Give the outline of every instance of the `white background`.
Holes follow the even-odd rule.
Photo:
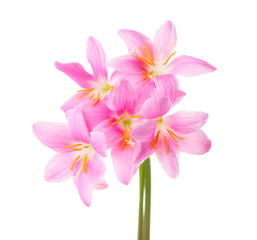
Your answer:
[[[204,59],[218,68],[216,72],[192,78],[179,78],[180,86],[188,95],[171,112],[179,110],[195,110],[209,112],[209,120],[203,128],[213,143],[211,151],[207,154],[200,156],[180,154],[180,175],[174,180],[165,175],[156,158],[152,157],[152,202],[151,239],[201,240],[234,239],[257,240],[257,159],[256,155],[257,141],[256,93],[257,45],[256,25],[257,21],[255,1],[219,0],[137,1],[86,1],[0,1],[0,22],[1,26],[0,49],[1,114],[0,137],[1,154],[0,175],[0,239],[97,239],[127,240],[136,239],[137,233],[138,198],[138,173],[134,177],[129,186],[122,185],[116,178],[112,166],[110,157],[105,160],[108,168],[106,177],[110,188],[102,191],[94,191],[92,204],[89,209],[82,203],[72,180],[56,184],[47,183],[44,179],[44,168],[54,152],[43,145],[33,136],[32,124],[38,121],[65,122],[65,116],[59,107],[79,88],[73,81],[54,68],[54,61],[66,62],[79,61],[87,70],[91,71],[86,58],[86,43],[89,36],[94,36],[102,43],[108,59],[127,53],[125,45],[117,34],[118,29],[127,28],[137,30],[152,38],[157,28],[167,20],[173,21],[176,26],[178,38],[176,55],[185,54]]]

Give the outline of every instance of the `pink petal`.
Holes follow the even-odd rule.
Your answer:
[[[121,136],[122,132],[118,127],[116,124],[112,126],[111,127],[111,123],[116,121],[116,119],[111,119],[106,120],[97,125],[93,130],[93,131],[97,131],[102,132],[105,134],[107,142],[107,146],[108,148],[117,143],[121,140]]]
[[[135,86],[137,90],[138,96],[138,100],[139,104],[143,104],[148,98],[150,98],[154,90],[155,88],[156,90],[156,85],[154,81],[145,80],[145,81],[140,79],[135,85]]]
[[[136,53],[137,54],[142,57],[145,57],[145,54],[143,50],[147,47],[145,46],[148,45],[150,51],[152,52],[152,43],[150,39],[144,35],[136,31],[132,30],[123,29],[118,32],[121,38],[123,39],[127,46],[130,54],[133,55]]]
[[[87,56],[89,63],[90,63],[94,73],[94,76],[96,79],[103,78],[107,80],[108,79],[107,72],[106,60],[105,53],[101,45],[95,38],[91,37],[88,39],[87,46]]]
[[[139,142],[143,142],[151,140],[154,138],[154,134],[156,129],[157,124],[157,120],[146,120],[146,121],[138,125],[137,127],[133,128],[131,132],[130,133],[133,138],[134,139]]]
[[[182,133],[189,133],[199,129],[200,128],[205,124],[208,119],[208,114],[203,112],[183,111],[181,111],[174,114],[165,117],[163,120],[168,126],[177,132]]]
[[[94,131],[90,132],[90,143],[94,149],[100,156],[104,157],[108,156],[106,154],[107,147],[106,140],[106,136],[101,132]]]
[[[155,77],[155,80],[157,87],[160,91],[164,97],[166,97],[170,98],[172,106],[173,106],[178,103],[185,94],[184,92],[179,90],[178,82],[175,76],[173,75],[160,75],[162,76]]]
[[[144,117],[144,118],[148,119],[152,119],[157,118],[164,115],[169,111],[171,106],[171,102],[169,98],[165,97],[162,97],[161,93],[157,90],[156,89],[153,93],[151,98],[147,99],[143,105],[141,110]]]
[[[186,76],[190,77],[191,76],[195,76],[206,73],[211,72],[216,70],[216,68],[203,60],[188,56],[184,55],[182,55],[178,57],[168,65],[169,72],[172,74],[177,75]]]
[[[88,206],[91,206],[92,192],[94,188],[98,188],[98,184],[103,183],[106,188],[106,184],[107,183],[103,182],[103,176],[106,170],[105,165],[101,158],[99,158],[96,153],[93,158],[93,159],[89,160],[87,164],[87,172],[85,173],[84,174],[82,170],[77,179],[73,179],[77,187],[80,196],[82,201]]]
[[[80,108],[75,108],[67,111],[66,116],[69,123],[69,128],[72,135],[75,140],[80,141],[87,143],[89,143],[89,132],[85,123],[85,120],[83,116],[82,112]]]
[[[90,132],[95,126],[104,121],[110,117],[111,111],[102,101],[98,101],[98,103],[93,106],[91,105],[96,101],[94,100],[86,100],[83,104],[79,105],[80,109],[82,110],[85,121],[87,126]]]
[[[178,149],[170,139],[167,139],[168,153],[167,152],[164,140],[159,140],[158,145],[159,143],[159,146],[157,152],[157,156],[160,163],[162,167],[168,176],[175,178],[178,176],[179,172],[179,165],[178,161],[179,155],[179,151]]]
[[[198,130],[196,131],[183,136],[185,139],[179,141],[179,149],[183,152],[200,155],[198,154],[203,154],[209,151],[211,147],[211,142],[206,135],[202,130]]]
[[[85,93],[83,92],[79,92],[75,94],[62,105],[61,108],[65,113],[69,110],[72,109],[80,104],[85,101],[87,101],[87,98],[81,97],[83,98],[79,98]]]
[[[166,61],[171,54],[172,54],[174,49],[176,45],[177,38],[175,26],[172,22],[168,21],[162,25],[157,31],[154,38],[153,44],[154,48],[154,52],[155,56],[157,59]]]
[[[145,71],[146,65],[138,58],[134,56],[130,55],[126,55],[124,56],[116,57],[108,62],[108,66],[120,72],[130,74],[138,74]]]
[[[123,114],[126,109],[128,111],[126,112],[133,114],[135,111],[138,99],[137,94],[134,88],[130,83],[128,80],[121,80],[119,86],[117,86],[115,91],[113,95],[113,105],[117,114],[118,115]]]
[[[155,148],[151,149],[151,143],[152,139],[154,139],[154,137],[153,135],[151,139],[150,137],[147,142],[145,142],[139,143],[138,148],[138,150],[134,165],[143,163],[144,161],[145,160],[152,155],[155,151]]]
[[[35,135],[43,144],[57,152],[63,151],[67,151],[63,148],[74,144],[74,141],[69,131],[68,126],[67,124],[62,123],[42,122],[38,122],[33,125],[33,130]]]
[[[85,89],[91,88],[92,80],[93,80],[93,76],[85,71],[83,67],[78,63],[64,63],[55,62],[55,65],[57,69],[63,72],[67,75],[73,80],[81,87]]]
[[[63,181],[71,177],[72,177],[73,173],[72,174],[71,167],[72,163],[76,157],[75,152],[73,151],[71,152],[61,152],[54,155],[47,165],[45,171],[45,179],[50,182],[58,182]]]
[[[121,142],[112,146],[111,153],[113,164],[114,169],[117,177],[122,184],[128,185],[134,173],[134,167],[135,153],[134,149],[133,149],[129,147],[125,147],[122,151],[122,144]]]

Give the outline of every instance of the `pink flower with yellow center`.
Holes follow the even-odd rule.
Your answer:
[[[124,184],[128,184],[130,180],[139,166],[140,165],[134,165],[135,158],[138,153],[137,148],[138,144],[133,138],[130,133],[142,120],[142,116],[140,115],[139,110],[137,94],[134,88],[128,80],[121,80],[119,85],[116,88],[113,94],[113,105],[114,111],[110,115],[110,117],[96,126],[93,130],[102,132],[106,135],[107,141],[107,146],[111,148],[111,152],[114,169],[117,176],[120,181]]]
[[[194,76],[216,70],[216,68],[204,61],[196,58],[184,55],[179,56],[170,62],[171,59],[173,59],[176,52],[175,49],[177,38],[175,27],[173,23],[168,21],[159,28],[155,34],[153,42],[146,36],[136,31],[125,29],[119,31],[119,34],[126,44],[130,55],[121,56],[113,59],[108,63],[110,67],[124,74],[133,74],[137,75],[138,81],[137,86],[142,86],[140,90],[149,95],[151,91],[155,86],[154,83],[157,84],[158,78],[160,76],[168,76],[170,73],[175,79],[175,75],[188,76]],[[168,77],[165,81],[169,81]]]
[[[94,131],[90,132],[85,124],[84,117],[79,109],[75,109],[67,112],[67,117],[69,124],[45,122],[39,122],[33,125],[34,134],[41,142],[50,148],[57,152],[50,161],[46,167],[45,174],[45,180],[52,182],[57,182],[65,180],[71,177],[73,177],[76,186],[83,202],[89,207],[91,203],[92,193],[93,189],[103,189],[107,187],[106,183],[103,176],[105,172],[105,165],[101,157],[105,157],[107,148],[105,135],[103,133]]]
[[[170,99],[163,97],[156,90],[152,97],[147,100],[144,104],[141,111],[144,118],[148,120],[141,124],[139,126],[132,130],[131,134],[136,141],[138,141],[141,150],[137,157],[135,164],[140,164],[147,158],[156,152],[159,161],[165,172],[171,177],[176,178],[179,172],[179,167],[178,160],[180,151],[195,154],[202,154],[208,152],[211,146],[211,142],[200,128],[205,124],[208,118],[208,114],[201,112],[178,112],[174,114],[163,117],[169,110],[171,105]]]
[[[65,112],[70,109],[74,107],[84,101],[88,99],[93,99],[92,107],[100,100],[108,101],[109,96],[111,92],[114,88],[111,83],[108,82],[108,78],[106,62],[106,57],[103,49],[100,43],[94,38],[90,37],[87,43],[87,57],[93,71],[93,75],[92,75],[85,71],[83,67],[78,63],[65,63],[65,64],[57,62],[55,64],[56,68],[63,72],[76,82],[82,89],[80,90],[63,105],[62,108]]]

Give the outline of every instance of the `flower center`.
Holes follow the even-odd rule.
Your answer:
[[[133,148],[135,145],[135,141],[134,143],[132,136],[131,138],[130,131],[132,130],[132,126],[134,122],[134,119],[141,118],[142,118],[142,116],[136,115],[130,116],[127,114],[127,110],[125,110],[124,114],[125,115],[119,118],[114,122],[110,125],[112,126],[120,122],[119,126],[122,131],[123,131],[122,136],[122,145],[121,147],[123,151],[124,147],[129,146]]]
[[[99,86],[94,88],[78,90],[77,92],[85,92],[84,94],[77,98],[80,99],[84,97],[89,94],[91,94],[88,99],[96,99],[94,103],[91,105],[94,106],[99,100],[103,100],[106,95],[107,95],[110,90],[110,89],[114,90],[114,87],[106,83],[104,83]]]
[[[142,80],[148,80],[158,76],[161,75],[165,74],[165,70],[166,70],[165,66],[169,61],[172,56],[176,53],[176,51],[171,54],[164,62],[156,63],[153,56],[150,51],[148,45],[147,43],[145,49],[141,49],[144,53],[145,57],[142,57],[140,56],[135,52],[136,57],[138,58],[146,64],[148,66],[145,68],[145,72],[142,72],[145,74]]]
[[[93,155],[95,154],[95,150],[94,149],[90,144],[83,143],[80,143],[64,147],[64,149],[71,149],[74,151],[78,152],[78,154],[71,166],[71,171],[73,171],[75,163],[76,164],[79,166],[75,168],[77,169],[75,172],[74,178],[76,181],[77,176],[79,175],[82,170],[86,175],[87,171],[87,164],[90,159],[92,159]]]
[[[178,148],[178,146],[179,140],[183,140],[186,138],[181,137],[176,134],[168,127],[163,123],[162,118],[163,117],[159,117],[157,122],[156,133],[154,139],[150,144],[151,148],[152,149],[156,147],[158,151],[159,145],[159,141],[161,141],[163,140],[165,147],[167,155],[170,151],[167,143],[167,138],[172,140]]]

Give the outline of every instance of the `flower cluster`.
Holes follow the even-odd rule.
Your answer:
[[[177,37],[173,22],[167,21],[157,31],[152,41],[144,35],[133,30],[124,29],[119,31],[120,36],[128,47],[129,54],[115,58],[107,62],[104,50],[98,41],[91,36],[87,41],[87,58],[92,68],[92,74],[88,73],[79,63],[55,63],[56,68],[70,77],[81,88],[61,107],[67,118],[67,123],[37,122],[33,127],[36,137],[44,144],[57,152],[47,165],[45,172],[45,180],[53,182],[62,181],[72,177],[82,200],[88,207],[91,203],[93,189],[103,189],[107,187],[104,175],[106,168],[102,158],[106,157],[106,150],[110,147],[113,166],[118,179],[124,184],[129,184],[131,179],[145,159],[155,153],[162,167],[169,177],[176,178],[179,172],[179,165],[178,160],[180,151],[195,154],[202,154],[208,152],[211,146],[211,142],[200,128],[207,122],[208,115],[203,112],[181,111],[170,115],[166,115],[172,107],[178,103],[186,94],[180,89],[176,76],[193,76],[214,71],[214,67],[202,60],[192,57],[183,55],[175,58],[175,49]],[[114,69],[112,76],[108,79],[107,65]]]

